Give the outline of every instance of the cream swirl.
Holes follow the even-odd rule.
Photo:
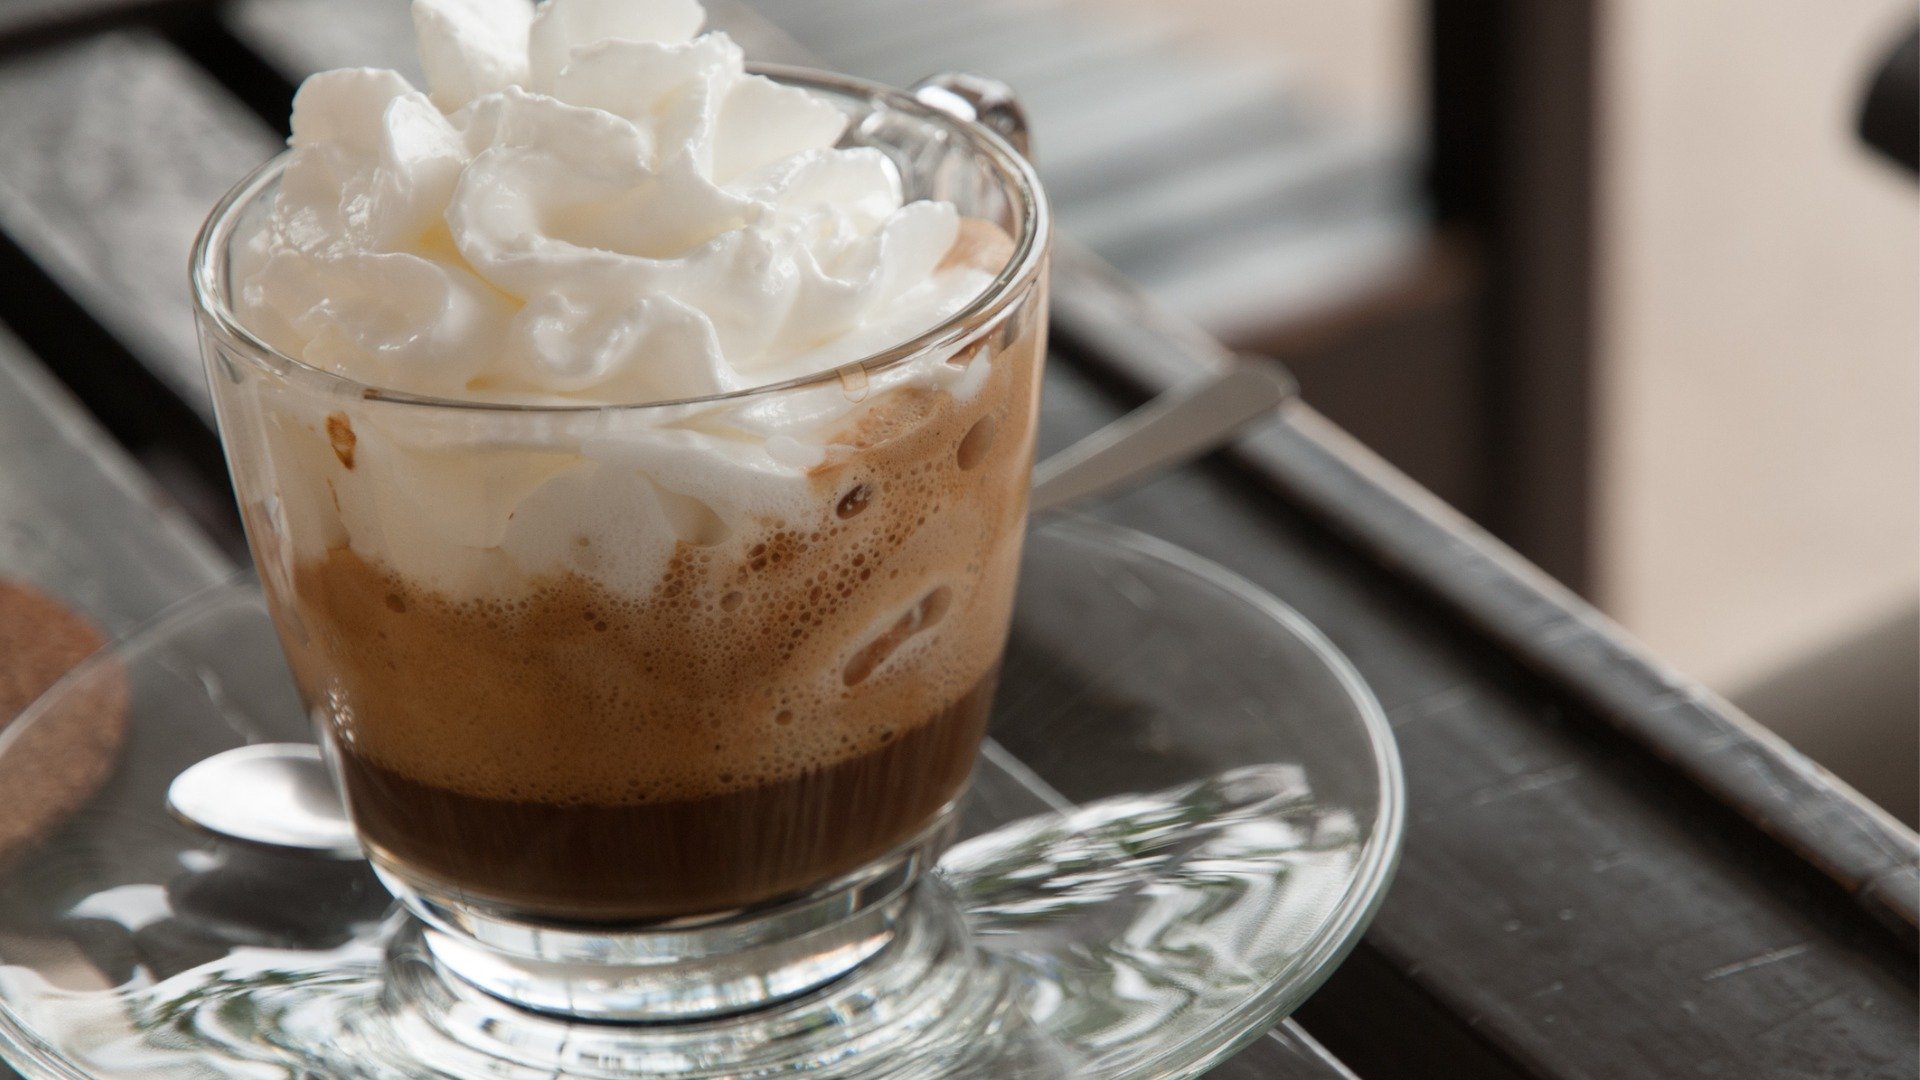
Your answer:
[[[272,214],[240,269],[241,316],[274,346],[314,366],[382,387],[441,396],[498,401],[627,403],[679,399],[762,385],[828,369],[911,338],[950,317],[985,288],[991,275],[976,265],[942,262],[958,232],[957,211],[947,202],[904,202],[898,168],[878,149],[836,147],[849,120],[830,100],[744,72],[742,51],[722,33],[697,35],[705,12],[688,0],[465,0],[416,0],[412,12],[429,89],[424,94],[393,71],[353,68],[310,77],[295,98],[291,155]]]

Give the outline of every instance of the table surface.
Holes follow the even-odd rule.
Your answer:
[[[1268,588],[1324,629],[1375,689],[1396,729],[1410,784],[1406,850],[1397,882],[1361,949],[1297,1016],[1214,1073],[1222,1077],[1460,1076],[1582,1078],[1669,1076],[1906,1077],[1920,1075],[1915,926],[1920,894],[1916,838],[1696,685],[1650,659],[1599,616],[1379,462],[1303,405],[1253,429],[1231,450],[1101,504],[1094,513],[1183,544]],[[359,0],[249,0],[229,5],[36,1],[0,8],[0,386],[0,575],[39,582],[120,635],[173,601],[232,573],[240,550],[206,406],[182,272],[191,234],[217,195],[279,146],[291,85],[304,69],[376,58],[378,4]],[[1215,342],[1160,312],[1069,242],[1060,250],[1042,452],[1094,429],[1146,395],[1229,360]]]

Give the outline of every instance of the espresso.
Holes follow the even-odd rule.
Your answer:
[[[870,751],[799,775],[708,797],[619,805],[563,804],[478,797],[418,782],[345,750],[340,754],[343,776],[362,837],[385,863],[462,899],[572,921],[631,922],[729,910],[771,900],[851,871],[915,836],[964,785],[985,725],[994,685],[988,676],[936,714]]]

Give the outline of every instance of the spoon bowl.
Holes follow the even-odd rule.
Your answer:
[[[336,859],[356,859],[363,856],[318,746],[298,743],[262,743],[238,747],[205,758],[178,774],[167,789],[167,809],[181,821],[222,838],[274,849],[304,852]]]

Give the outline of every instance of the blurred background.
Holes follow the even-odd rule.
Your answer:
[[[1911,823],[1920,797],[1920,190],[1909,162],[1915,129],[1911,0],[1516,0],[1470,4],[1433,0],[752,0],[757,12],[834,66],[901,84],[942,68],[974,68],[1011,81],[1033,111],[1037,154],[1066,230],[1230,343],[1285,360],[1317,407],[1606,610],[1675,666],[1705,681]],[[1886,74],[1868,134],[1860,129],[1876,76]]]

